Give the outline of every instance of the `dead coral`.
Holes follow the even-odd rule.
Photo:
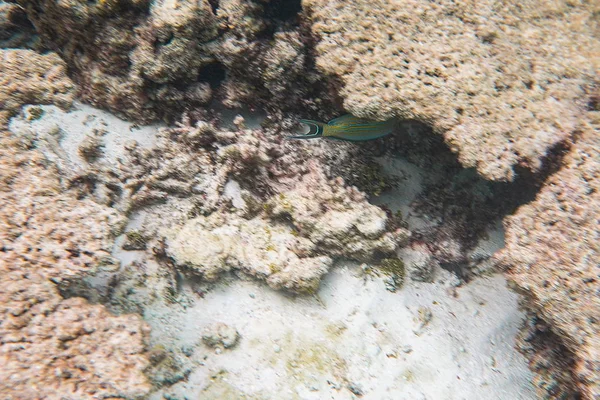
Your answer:
[[[0,76],[0,111],[7,118],[17,113],[22,104],[55,104],[64,108],[70,107],[73,101],[74,85],[66,75],[65,63],[54,53],[42,55],[30,50],[0,50],[0,62],[2,69]],[[0,117],[0,127],[7,123]]]
[[[405,242],[410,233],[403,229],[387,232],[387,217],[384,211],[367,203],[363,194],[351,188],[346,188],[341,180],[328,182],[322,173],[314,166],[312,172],[304,176],[293,189],[275,194],[265,204],[265,212],[249,220],[229,212],[217,211],[208,216],[191,219],[180,228],[175,228],[166,233],[168,240],[168,252],[179,265],[187,266],[191,272],[210,280],[216,279],[222,272],[237,269],[267,281],[273,288],[284,288],[293,292],[312,292],[318,288],[321,276],[327,272],[335,257],[343,257],[365,261],[372,261],[380,255],[392,253]]]
[[[96,106],[107,108],[116,113],[139,121],[148,121],[163,117],[179,117],[182,110],[207,105],[215,96],[229,105],[268,103],[278,108],[304,105],[318,111],[318,105],[306,95],[316,75],[306,73],[306,41],[295,25],[272,19],[270,4],[258,1],[222,0],[216,7],[208,1],[164,0],[153,2],[142,0],[109,1],[92,3],[69,1],[58,3],[47,0],[19,0],[19,4],[23,7],[48,46],[59,52],[69,66],[80,89],[79,95],[84,100]],[[326,98],[330,95],[324,92],[315,96]]]
[[[458,4],[452,1],[432,2],[417,0],[400,3],[366,0],[342,1],[307,0],[303,4],[308,9],[313,31],[318,38],[317,65],[323,72],[340,78],[345,109],[355,115],[384,120],[392,116],[423,121],[433,125],[459,157],[463,166],[474,167],[484,176],[493,180],[513,180],[515,165],[524,166],[536,172],[546,151],[572,134],[582,111],[584,87],[592,83],[598,70],[600,43],[594,36],[594,26],[598,5],[587,2],[502,2],[490,1]]]
[[[4,121],[0,121],[0,205],[0,301],[0,364],[0,393],[9,398],[120,397],[134,398],[144,396],[151,389],[143,373],[147,363],[144,347],[148,329],[138,316],[113,317],[101,306],[93,306],[80,298],[62,299],[55,283],[77,278],[98,267],[115,267],[109,251],[112,241],[123,219],[112,210],[88,201],[80,202],[61,188],[55,170],[40,153],[23,149],[20,141],[14,140],[5,129]],[[4,116],[14,114],[23,103],[50,103],[55,101],[67,107],[72,99],[72,83],[64,75],[64,68],[56,55],[42,56],[29,51],[3,51],[2,56],[5,61],[0,77],[4,89],[15,90],[9,100],[0,103]]]
[[[499,254],[499,263],[508,269],[508,276],[531,297],[531,309],[541,317],[563,341],[566,347],[574,354],[576,383],[585,399],[592,399],[600,396],[600,332],[597,321],[600,314],[598,267],[600,263],[600,241],[598,235],[600,223],[600,118],[592,115],[593,122],[582,127],[581,136],[565,159],[562,168],[547,181],[534,202],[521,207],[515,215],[506,219],[506,248]]]
[[[387,217],[383,210],[368,203],[363,193],[351,187],[346,187],[342,179],[328,181],[322,172],[314,168],[310,173],[303,176],[301,181],[292,189],[275,196],[267,203],[268,211],[272,218],[289,217],[291,222],[298,230],[300,235],[307,237],[321,250],[330,255],[370,262],[375,254],[391,254],[401,245],[405,244],[409,234],[407,230],[400,228],[393,232],[388,232]]]
[[[222,272],[237,269],[260,279],[265,279],[274,289],[285,288],[294,292],[310,292],[317,289],[321,276],[327,272],[332,263],[332,259],[325,256],[312,256],[316,248],[310,240],[294,235],[292,230],[284,225],[274,225],[267,220],[260,217],[249,220],[244,219],[231,214],[215,212],[208,217],[198,217],[190,220],[186,224],[167,233],[168,254],[181,266],[186,266],[190,272],[208,280],[215,280]]]

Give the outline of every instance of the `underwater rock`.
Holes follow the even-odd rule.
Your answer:
[[[4,126],[9,118],[18,112],[21,105],[26,104],[55,104],[63,108],[67,108],[73,103],[74,86],[71,80],[67,77],[65,64],[56,54],[52,53],[42,55],[31,50],[4,50],[0,51],[0,64],[3,68],[0,72],[0,127]]]
[[[203,343],[212,348],[222,347],[226,349],[233,348],[239,340],[240,336],[236,329],[224,323],[215,323],[206,327],[203,332],[202,337]]]
[[[249,220],[230,214],[214,213],[207,217],[198,217],[190,220],[182,227],[166,234],[169,255],[180,265],[184,265],[192,272],[207,280],[214,280],[223,272],[233,269],[239,269],[250,275],[267,280],[268,285],[278,288],[284,288],[296,292],[311,292],[317,289],[321,276],[327,272],[332,263],[331,257],[312,257],[308,255],[315,250],[314,244],[307,239],[300,237],[289,227],[281,224],[277,225],[260,217]]]
[[[436,132],[442,135],[465,167],[476,167],[480,174],[491,180],[511,180],[515,177],[514,167],[519,166],[538,171],[549,149],[573,135],[584,106],[585,91],[597,78],[600,43],[595,35],[597,4],[586,2],[553,2],[537,1],[500,3],[492,0],[477,3],[433,2],[414,0],[398,3],[381,0],[330,1],[326,0],[305,0],[303,4],[312,23],[312,30],[317,37],[317,67],[325,73],[338,78],[345,109],[356,116],[382,120],[394,117],[419,120],[431,124]]]
[[[118,397],[141,398],[151,390],[143,371],[147,365],[145,346],[148,329],[139,316],[129,315],[117,317],[109,314],[103,306],[90,304],[82,298],[63,298],[58,290],[69,280],[78,279],[94,270],[115,264],[110,252],[115,235],[122,229],[124,218],[113,210],[88,200],[77,200],[72,191],[63,188],[53,165],[37,150],[29,150],[22,140],[13,137],[6,131],[5,120],[0,121],[0,208],[0,335],[3,339],[0,345],[0,392],[9,398]],[[73,84],[65,75],[64,65],[55,54],[41,55],[29,51],[2,50],[3,67],[0,71],[0,115],[4,117],[14,114],[23,103],[56,103],[63,106],[71,105]]]
[[[297,229],[300,235],[308,238],[322,251],[331,256],[347,258],[370,263],[376,254],[388,255],[407,242],[410,232],[402,227],[391,232],[387,231],[388,217],[382,209],[369,203],[364,194],[355,188],[345,186],[341,178],[329,181],[320,170],[314,169],[311,173],[304,175],[294,188],[273,197],[267,204],[267,212],[274,218],[288,218]]]
[[[27,48],[37,50],[41,47],[39,37],[37,36],[33,27],[27,18],[25,11],[16,4],[3,1],[0,1],[0,48],[4,49],[11,48]]]
[[[215,280],[222,272],[237,269],[264,280],[275,289],[284,288],[293,292],[313,292],[319,285],[321,276],[327,272],[334,259],[340,257],[370,262],[378,256],[390,254],[405,243],[410,234],[407,229],[397,229],[391,233],[387,231],[387,216],[383,210],[368,203],[363,194],[355,189],[345,187],[342,180],[328,181],[322,171],[315,168],[299,180],[293,189],[274,195],[265,203],[263,212],[250,219],[232,212],[217,211],[206,217],[200,216],[189,220],[181,227],[175,227],[163,233],[167,237],[168,253],[180,265],[208,280]]]
[[[0,359],[3,366],[0,378],[0,391],[5,394],[31,398],[75,395],[82,398],[88,395],[137,397],[147,393],[150,388],[142,371],[146,365],[144,342],[148,332],[140,317],[131,315],[118,317],[110,315],[103,306],[91,305],[81,298],[63,299],[58,291],[63,282],[80,278],[85,274],[114,262],[110,254],[112,240],[123,220],[114,212],[88,200],[79,201],[67,193],[62,193],[55,172],[37,152],[17,150],[11,140],[3,139],[0,155],[0,180],[5,183],[0,191],[0,202],[6,206],[1,208],[0,241],[3,250],[0,254],[0,318],[5,322],[0,329],[0,334],[4,339],[0,347]],[[37,365],[36,374],[30,374],[32,365]]]
[[[521,207],[516,214],[505,219],[506,231],[506,246],[497,257],[497,262],[507,270],[508,277],[528,296],[530,309],[550,325],[552,331],[562,339],[565,347],[573,353],[575,362],[574,376],[576,385],[585,399],[593,399],[600,396],[600,328],[598,324],[600,313],[599,289],[600,243],[598,239],[600,213],[600,118],[597,112],[590,112],[590,121],[583,129],[579,138],[563,161],[563,167],[549,178],[534,202]]]
[[[214,98],[220,98],[227,106],[268,104],[280,107],[285,105],[289,108],[307,105],[318,111],[315,97],[331,98],[327,90],[315,90],[311,97],[307,94],[316,78],[314,71],[307,71],[306,43],[292,17],[290,21],[280,21],[273,17],[271,3],[258,1],[222,0],[217,3],[210,1],[134,0],[81,3],[76,1],[18,0],[42,38],[44,45],[58,52],[69,66],[73,79],[78,83],[80,99],[93,105],[109,109],[118,115],[144,122],[165,118],[178,119],[183,109],[205,106]]]

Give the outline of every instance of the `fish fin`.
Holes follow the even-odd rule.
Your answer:
[[[346,114],[346,115],[341,116],[334,119],[328,122],[328,125],[343,125],[361,123],[368,122],[367,120],[360,118],[354,116],[350,114]]]

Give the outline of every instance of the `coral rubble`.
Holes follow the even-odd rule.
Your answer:
[[[327,181],[321,171],[315,170],[303,176],[293,189],[275,195],[265,203],[265,212],[249,220],[227,212],[214,213],[207,217],[200,216],[190,220],[182,227],[167,234],[169,253],[177,263],[184,265],[207,279],[214,279],[223,271],[237,269],[266,280],[273,288],[285,288],[294,292],[313,292],[318,286],[322,275],[327,272],[333,261],[333,257],[343,257],[366,261],[376,261],[377,254],[390,254],[406,242],[410,232],[400,228],[390,233],[387,229],[387,217],[381,209],[366,202],[363,194],[353,189],[344,187],[342,181]]]
[[[316,37],[317,65],[323,72],[340,79],[345,109],[358,116],[384,120],[393,116],[405,119],[417,119],[432,125],[454,151],[458,152],[461,163],[467,167],[475,167],[485,177],[495,180],[513,180],[515,165],[538,171],[545,153],[556,144],[566,140],[574,131],[582,110],[585,87],[592,84],[598,70],[600,44],[593,34],[598,5],[592,2],[549,2],[542,1],[457,3],[452,1],[432,2],[417,0],[398,2],[362,0],[348,1],[304,0]]]

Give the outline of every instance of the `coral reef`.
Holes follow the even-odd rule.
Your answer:
[[[33,26],[27,18],[25,11],[21,7],[16,4],[7,2],[0,0],[0,48],[24,48],[39,49],[41,44]]]
[[[176,228],[167,234],[168,253],[178,264],[186,266],[206,279],[215,279],[221,272],[233,269],[239,269],[251,275],[264,279],[274,288],[284,288],[293,292],[313,292],[318,286],[322,275],[327,272],[333,261],[332,257],[342,257],[371,262],[376,261],[378,255],[391,254],[406,241],[410,234],[406,229],[399,228],[393,232],[387,232],[387,216],[383,210],[366,202],[364,195],[354,189],[344,187],[342,180],[328,181],[320,170],[315,169],[304,175],[294,188],[275,195],[265,202],[264,212],[249,220],[231,213],[214,213],[207,217],[200,216],[190,220],[181,228]]]
[[[54,53],[42,55],[30,50],[13,50],[0,50],[0,62],[3,67],[0,77],[0,127],[5,126],[9,117],[17,113],[22,104],[55,104],[62,107],[69,107],[73,101],[74,91],[74,85],[67,76],[64,62]]]
[[[594,399],[600,396],[600,331],[598,327],[598,317],[600,313],[600,303],[598,295],[598,277],[600,261],[600,243],[598,236],[600,220],[600,118],[591,111],[590,121],[583,124],[579,138],[565,158],[561,169],[549,178],[534,202],[521,207],[515,215],[506,219],[506,247],[498,257],[498,262],[508,269],[508,276],[529,296],[531,309],[542,318],[562,340],[564,344],[574,355],[576,383],[584,398]]]
[[[393,116],[424,121],[441,134],[465,167],[475,167],[483,176],[493,180],[511,180],[515,177],[514,167],[521,166],[538,171],[545,153],[556,144],[564,141],[574,132],[584,105],[585,87],[593,84],[598,67],[600,43],[594,35],[598,4],[587,2],[502,2],[490,1],[458,4],[452,1],[432,2],[417,0],[400,3],[364,0],[348,1],[304,0],[303,4],[312,22],[312,29],[317,38],[317,66],[324,72],[339,79],[345,109],[355,115],[383,120]]]
[[[147,364],[145,353],[145,339],[149,330],[137,315],[114,317],[102,306],[89,304],[82,298],[62,299],[59,290],[63,284],[96,269],[113,269],[119,265],[110,255],[112,241],[122,226],[123,219],[113,210],[87,200],[80,201],[62,188],[56,170],[39,151],[23,148],[23,142],[15,139],[6,131],[5,121],[0,121],[0,203],[4,205],[0,209],[0,352],[0,392],[7,398],[121,397],[136,398],[145,395],[151,389],[143,372]],[[23,103],[57,103],[67,107],[72,99],[72,83],[64,74],[63,64],[55,54],[40,55],[30,51],[2,50],[3,67],[0,76],[3,86],[1,112],[4,117],[14,114]]]
[[[239,270],[265,280],[274,288],[284,288],[293,292],[313,292],[318,286],[322,275],[327,272],[334,259],[342,257],[374,263],[405,243],[409,233],[406,229],[393,226],[383,210],[368,203],[364,195],[355,188],[346,186],[342,179],[327,180],[327,163],[319,163],[327,153],[325,145],[310,146],[281,140],[278,124],[266,129],[246,129],[238,117],[238,128],[234,130],[219,129],[204,115],[186,116],[178,127],[159,130],[150,146],[143,146],[122,136],[138,137],[123,126],[120,136],[106,129],[99,135],[103,120],[96,117],[94,125],[54,109],[44,108],[34,112],[44,114],[41,118],[31,119],[32,108],[25,108],[23,115],[11,120],[11,128],[22,143],[38,148],[58,167],[67,187],[72,187],[80,198],[110,206],[127,214],[148,215],[136,228],[127,232],[122,249],[163,254],[188,271],[207,280],[214,280],[224,271]]]
[[[327,90],[308,99],[310,84],[318,78],[315,72],[309,72],[305,39],[294,22],[298,9],[280,18],[282,11],[269,2],[231,0],[213,1],[165,0],[153,2],[133,0],[86,3],[67,1],[60,3],[44,0],[19,0],[19,4],[24,8],[46,45],[62,55],[79,87],[80,99],[137,121],[148,121],[163,117],[177,119],[183,110],[206,105],[216,96],[228,105],[268,103],[280,107],[286,104],[297,108],[303,105],[318,111],[317,97],[328,98]]]

